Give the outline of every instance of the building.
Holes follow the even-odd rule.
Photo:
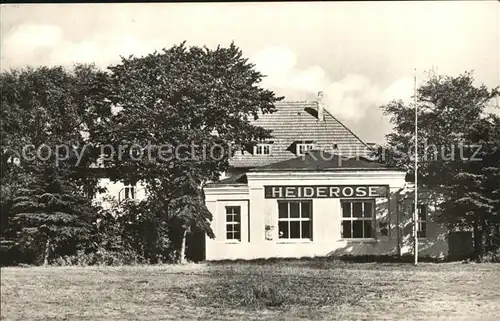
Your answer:
[[[281,102],[276,104],[277,111],[271,114],[261,114],[254,124],[272,130],[272,137],[250,149],[236,152],[230,162],[231,168],[219,182],[210,184],[204,189],[206,205],[213,215],[212,228],[215,234],[215,239],[206,238],[204,258],[210,260],[357,255],[398,255],[413,254],[413,221],[414,201],[413,186],[405,181],[406,173],[374,162],[368,158],[372,149],[324,108],[321,94],[316,101],[294,102]],[[436,222],[434,213],[438,195],[430,191],[420,191],[418,213],[419,256],[443,257],[448,255],[447,229]],[[140,199],[146,196],[144,185],[110,181],[104,177],[99,184],[108,190],[96,196],[96,200],[106,207],[123,199]]]
[[[205,188],[206,205],[213,214],[212,228],[216,239],[206,239],[206,260],[271,258],[276,257],[299,257],[357,255],[398,255],[411,254],[413,250],[413,201],[412,187],[405,181],[406,173],[374,162],[369,159],[370,148],[345,126],[325,109],[321,93],[315,102],[282,102],[277,104],[277,112],[261,115],[253,124],[272,130],[272,138],[258,144],[252,149],[238,152],[231,161],[232,170],[226,174],[226,178]],[[436,195],[428,191],[422,191],[419,198],[418,232],[420,256],[442,257],[448,255],[447,229],[435,222],[434,215]]]

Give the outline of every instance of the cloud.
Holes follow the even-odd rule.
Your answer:
[[[371,79],[365,75],[357,73],[348,73],[339,79],[335,79],[319,65],[298,64],[302,61],[293,51],[285,46],[274,46],[265,48],[254,55],[250,60],[255,63],[257,69],[267,76],[261,84],[273,90],[279,95],[284,95],[286,100],[316,100],[318,91],[323,91],[326,108],[336,117],[360,136],[363,140],[371,142],[383,142],[385,134],[390,131],[392,126],[382,112],[378,107],[391,101],[400,99],[410,103],[414,88],[413,75],[403,76],[394,80],[386,86],[377,85],[376,79]]]
[[[2,69],[5,63],[9,66],[15,65],[19,62],[28,61],[37,61],[40,57],[45,56],[47,52],[58,46],[63,40],[63,33],[61,29],[56,26],[50,25],[39,25],[27,23],[20,25],[3,37],[1,50],[2,52]]]
[[[388,102],[392,100],[402,100],[407,103],[410,102],[414,92],[414,79],[411,77],[403,77],[396,80],[391,85],[386,88],[382,95],[383,102]]]
[[[12,67],[24,67],[28,61],[31,66],[49,65],[47,66],[57,65],[70,66],[76,63],[94,63],[100,67],[105,67],[111,63],[118,63],[120,56],[139,55],[145,55],[161,48],[160,42],[156,37],[143,38],[133,34],[118,35],[112,30],[105,31],[83,39],[70,40],[60,27],[55,25],[24,23],[6,33],[2,40],[2,69]]]
[[[33,48],[44,47],[52,47],[58,44],[62,40],[63,36],[62,30],[58,27],[53,25],[39,25],[26,23],[19,26],[8,35],[6,42],[17,50],[23,49],[29,47]]]
[[[260,71],[267,75],[262,84],[289,100],[315,100],[318,91],[322,90],[329,110],[362,138],[370,140],[384,130],[382,124],[385,120],[377,107],[393,99],[408,100],[413,91],[413,72],[415,67],[419,72],[439,65],[439,73],[454,75],[474,68],[476,78],[490,87],[498,86],[499,54],[499,30],[490,26],[498,24],[498,11],[493,3],[383,3],[358,4],[325,2],[313,4],[269,4],[264,7],[260,4],[221,4],[216,6],[200,4],[173,5],[169,4],[111,4],[101,5],[7,6],[1,10],[1,68],[47,65],[60,65],[69,66],[76,62],[93,62],[100,67],[119,62],[119,56],[142,55],[187,40],[188,45],[228,45],[232,40],[250,57]],[[417,75],[417,79],[424,79],[424,75]],[[258,15],[259,23],[254,22]]]
[[[285,47],[276,46],[272,46],[258,52],[251,60],[257,65],[259,70],[265,74],[272,74],[275,76],[278,74],[285,74],[294,68],[297,62],[296,56],[289,48]]]
[[[365,116],[367,109],[376,107],[393,99],[401,99],[406,100],[411,96],[413,85],[411,77],[404,77],[395,81],[386,88],[381,88],[366,76],[355,73],[349,73],[339,79],[333,79],[321,66],[315,65],[300,67],[298,65],[299,58],[288,48],[284,46],[278,47],[274,46],[263,49],[250,60],[256,64],[256,68],[267,76],[261,85],[274,90],[280,95],[284,95],[287,100],[294,100],[315,99],[318,91],[323,91],[326,106],[334,115],[351,122],[356,122]]]

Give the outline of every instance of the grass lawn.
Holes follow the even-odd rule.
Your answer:
[[[458,263],[424,264],[414,267],[410,264],[352,263],[342,263],[323,260],[286,261],[249,263],[192,264],[183,266],[78,267],[61,267],[1,268],[1,320],[258,320],[413,320],[417,319],[462,320],[497,320],[500,315],[500,264],[462,264]]]

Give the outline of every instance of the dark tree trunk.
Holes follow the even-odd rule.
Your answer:
[[[481,240],[479,228],[479,225],[476,220],[473,224],[473,228],[474,246],[474,258],[478,260],[481,254]]]
[[[485,220],[480,217],[478,217],[473,226],[474,230],[474,240],[475,258],[477,259],[481,259],[481,258],[485,253],[486,248],[487,244],[487,237],[488,229]]]
[[[43,264],[44,266],[48,265],[48,261],[50,254],[50,237],[47,237],[44,250]]]

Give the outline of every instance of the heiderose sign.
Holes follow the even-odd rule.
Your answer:
[[[368,197],[372,198],[381,197],[387,197],[388,185],[324,185],[322,186],[264,186],[265,190],[265,198],[349,198]]]

